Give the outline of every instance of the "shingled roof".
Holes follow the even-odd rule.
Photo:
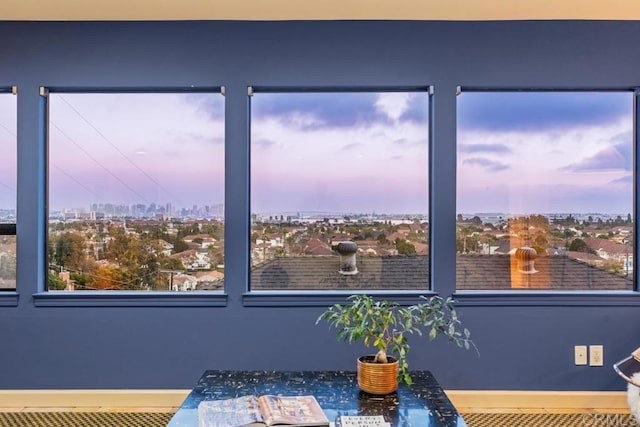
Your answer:
[[[253,268],[251,274],[251,289],[256,290],[321,290],[325,289],[340,290],[368,289],[391,290],[424,290],[429,288],[429,262],[427,256],[396,255],[398,256],[359,256],[357,260],[358,274],[349,276],[338,273],[340,260],[338,256],[280,257]],[[524,274],[520,272],[514,259],[509,255],[477,255],[463,254],[457,256],[456,286],[458,290],[500,290],[523,289],[556,290],[632,290],[632,278],[614,274],[567,256],[538,256],[535,261],[535,274]]]

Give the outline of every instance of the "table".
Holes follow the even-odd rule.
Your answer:
[[[428,371],[419,371],[411,372],[415,382],[411,387],[401,384],[397,392],[384,396],[370,395],[359,390],[355,372],[341,371],[223,371],[207,370],[201,377],[196,385],[169,422],[168,427],[198,427],[197,406],[203,400],[215,400],[250,395],[274,394],[289,395],[314,395],[331,422],[339,415],[383,415],[392,427],[468,427],[432,374]]]

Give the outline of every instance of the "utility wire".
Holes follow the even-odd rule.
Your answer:
[[[102,196],[99,195],[85,185],[70,174],[60,167],[55,164],[52,165],[59,171],[77,184],[85,190],[91,194],[99,200],[102,200]]]
[[[167,189],[132,160],[123,152],[118,148],[118,146],[111,141],[94,125],[82,114],[68,101],[61,95],[57,96],[65,103],[86,123],[105,141],[110,145],[128,162],[162,190],[169,195],[172,199],[177,200],[177,197],[175,196]]]
[[[70,141],[106,172],[128,189],[133,193],[139,197],[142,201],[147,202],[146,198],[139,193],[101,163],[79,144],[61,129],[52,121],[49,123],[55,128],[65,137]]]
[[[0,128],[2,128],[13,137],[17,137],[16,133],[11,130],[6,126],[1,123],[0,124]]]

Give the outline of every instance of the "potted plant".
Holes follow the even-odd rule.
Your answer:
[[[399,382],[412,383],[407,357],[409,350],[408,336],[412,334],[422,335],[424,330],[431,341],[441,334],[458,346],[467,349],[475,346],[467,329],[463,328],[453,305],[454,301],[451,297],[445,298],[436,295],[428,298],[421,296],[425,302],[405,307],[391,301],[376,301],[370,296],[361,294],[349,296],[346,304],[335,304],[320,315],[316,322],[324,321],[338,330],[337,339],[349,342],[362,341],[366,347],[374,347],[378,349],[377,355],[361,356],[358,360],[358,384],[363,391],[374,394],[387,394],[396,390]]]

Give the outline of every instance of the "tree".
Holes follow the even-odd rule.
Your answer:
[[[397,250],[399,254],[408,255],[414,255],[416,254],[416,250],[414,245],[410,243],[403,239],[397,238],[396,237],[395,244],[396,250]]]
[[[66,287],[66,282],[58,277],[55,273],[51,272],[48,272],[48,282],[47,280],[49,290],[64,290]]]
[[[582,252],[590,252],[589,248],[585,242],[584,240],[577,238],[579,239],[575,239],[570,243],[569,247],[569,251]]]

